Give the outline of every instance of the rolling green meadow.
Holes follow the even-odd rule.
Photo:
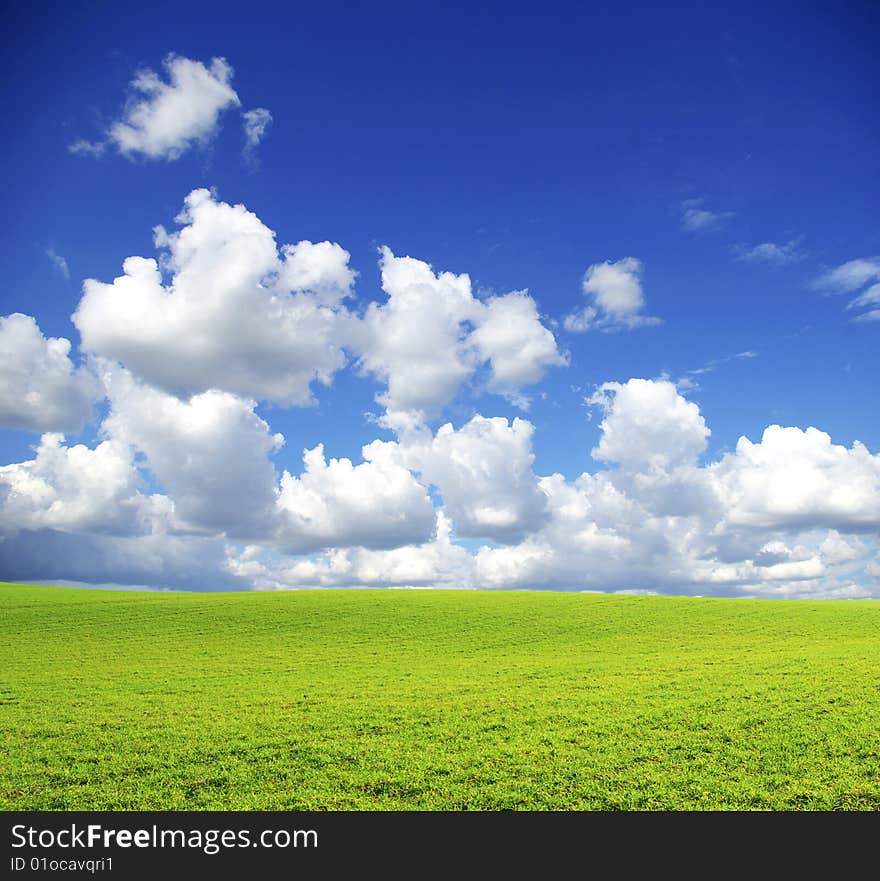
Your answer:
[[[205,809],[691,810],[696,809],[880,809],[880,602],[738,600],[525,592],[359,591],[186,594],[107,591],[2,584],[0,588],[0,807],[6,810]]]

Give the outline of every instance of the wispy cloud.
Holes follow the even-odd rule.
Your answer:
[[[686,371],[681,377],[673,382],[680,391],[690,391],[700,388],[699,381],[695,378],[715,371],[720,367],[731,362],[739,360],[750,360],[758,357],[758,353],[753,350],[746,350],[735,354],[712,359],[700,367]]]
[[[717,228],[736,215],[734,212],[712,210],[706,207],[704,198],[684,200],[681,204],[681,222],[684,229],[689,232],[699,232]]]
[[[880,321],[880,309],[873,309],[858,316],[853,320],[860,321]]]
[[[880,257],[869,257],[850,260],[837,267],[824,271],[813,283],[813,288],[833,294],[851,293],[864,289],[846,305],[848,310],[880,306]],[[880,309],[869,308],[869,310],[854,317],[854,321],[871,321],[880,320]]]
[[[242,114],[247,147],[254,147],[260,143],[269,125],[273,120],[271,112],[265,108],[255,108],[255,109],[247,111]]]
[[[91,142],[84,139],[79,139],[68,146],[69,152],[78,155],[90,156],[97,157],[103,155],[107,146],[107,142]]]
[[[740,244],[733,246],[733,251],[738,260],[751,263],[758,263],[781,266],[804,260],[806,254],[799,249],[802,239],[798,237],[781,244],[766,242],[751,246]]]
[[[262,140],[273,119],[271,112],[265,108],[256,108],[242,113],[245,142],[242,154],[247,161],[253,162],[256,148]]]
[[[880,280],[880,257],[870,257],[850,260],[833,269],[826,270],[814,281],[814,286],[819,289],[823,289],[833,293],[840,293],[851,292],[874,280]]]
[[[70,278],[70,271],[66,259],[62,256],[56,253],[51,247],[46,250],[46,254],[49,259],[58,272],[68,281]]]
[[[847,305],[847,309],[868,307],[875,306],[880,306],[880,283],[871,286]]]

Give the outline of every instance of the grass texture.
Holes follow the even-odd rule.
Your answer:
[[[86,590],[0,584],[0,808],[46,810],[267,810],[364,809],[525,810],[880,809],[880,602],[737,600],[524,592],[390,591],[314,591],[236,594],[179,594]]]

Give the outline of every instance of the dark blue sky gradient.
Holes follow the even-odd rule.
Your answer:
[[[352,4],[20,4],[4,13],[0,69],[4,107],[2,311],[34,314],[45,334],[79,339],[70,321],[83,278],[113,279],[127,255],[153,256],[152,226],[171,226],[186,194],[196,186],[214,186],[223,200],[244,203],[277,233],[279,243],[331,239],[351,251],[360,304],[380,297],[376,247],[382,243],[445,270],[469,273],[480,290],[529,289],[571,356],[571,366],[550,372],[531,408],[538,473],[590,471],[596,428],[581,400],[601,381],[682,374],[749,349],[759,357],[722,363],[692,392],[713,432],[708,458],[733,447],[741,433],[756,439],[767,424],[816,425],[847,446],[856,438],[880,450],[877,379],[880,362],[880,322],[853,323],[844,296],[824,296],[810,286],[821,270],[858,257],[880,256],[879,4],[726,4]],[[275,117],[252,170],[242,164],[239,114],[228,112],[214,145],[170,163],[73,156],[66,147],[76,139],[95,139],[120,110],[134,70],[158,68],[169,51],[203,61],[222,54],[233,65],[242,108],[267,107]],[[359,445],[385,433],[363,418],[378,387],[350,371],[337,375],[332,392],[316,387],[319,408],[262,412],[289,440],[277,463],[298,472],[300,449],[323,441],[328,455],[359,457]],[[579,283],[588,264],[631,256],[641,259],[648,311],[665,323],[625,333],[572,335],[561,329],[561,318],[583,302]],[[780,267],[737,261],[734,246],[799,239],[804,260]],[[444,416],[459,425],[473,413],[512,416],[516,411],[500,397],[463,394]],[[715,229],[690,234],[680,226],[680,202],[694,198],[731,217]],[[37,436],[9,431],[0,435],[4,462],[24,459]],[[64,281],[45,255],[50,246],[68,261],[72,280]]]

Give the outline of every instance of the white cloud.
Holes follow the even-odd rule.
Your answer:
[[[106,440],[92,450],[83,445],[65,446],[63,434],[47,433],[42,436],[33,460],[0,467],[0,529],[7,532],[48,528],[68,532],[90,532],[121,534],[140,534],[153,531],[167,523],[172,511],[170,500],[164,495],[144,496],[139,491],[140,478],[132,460],[131,450],[117,440]]]
[[[789,264],[803,260],[805,255],[799,250],[801,239],[797,238],[781,244],[770,242],[761,243],[753,246],[739,245],[734,247],[734,252],[740,261],[755,263],[763,263],[780,266]]]
[[[88,370],[75,368],[69,357],[72,344],[65,338],[45,338],[33,317],[17,313],[0,318],[0,426],[33,431],[78,431],[91,416],[93,403],[100,397],[98,382]]]
[[[256,148],[263,138],[273,119],[271,112],[265,108],[256,108],[242,113],[245,142],[243,153],[246,158],[252,157]]]
[[[650,590],[658,592],[769,596],[866,596],[872,593],[861,579],[876,541],[872,536],[880,526],[880,487],[876,473],[880,459],[857,444],[851,449],[836,447],[820,432],[770,428],[761,446],[742,440],[736,453],[703,468],[694,464],[709,432],[698,409],[662,381],[632,380],[624,385],[605,384],[603,435],[593,455],[619,462],[619,469],[583,475],[571,484],[558,474],[540,480],[550,508],[550,521],[513,547],[481,549],[476,557],[475,584],[486,587],[558,587],[563,589]],[[645,447],[638,438],[651,439]]]
[[[389,296],[385,304],[371,303],[358,330],[359,338],[355,344],[363,368],[385,382],[388,388],[376,399],[390,411],[414,411],[433,416],[452,399],[460,385],[469,378],[476,365],[475,354],[465,345],[466,329],[462,323],[473,318],[476,308],[468,276],[444,272],[435,275],[427,263],[408,257],[397,257],[387,248],[383,248],[381,259],[382,288]]]
[[[241,103],[230,83],[234,71],[223,58],[213,58],[208,66],[198,61],[171,54],[163,62],[167,81],[150,68],[139,71],[131,83],[131,90],[123,116],[109,126],[106,142],[92,143],[81,139],[70,146],[71,152],[89,155],[101,155],[108,144],[114,144],[121,154],[130,158],[140,156],[150,159],[174,160],[194,146],[207,143],[216,135],[220,114],[226,109]]]
[[[841,293],[852,292],[872,281],[880,280],[880,257],[871,257],[851,260],[821,274],[814,283],[815,287]]]
[[[284,471],[277,503],[281,522],[276,545],[288,553],[308,553],[322,548],[358,545],[369,548],[389,548],[429,541],[435,530],[435,511],[426,490],[409,471],[383,452],[383,445],[377,443],[363,448],[364,462],[355,466],[348,458],[325,460],[323,444],[303,452],[304,472],[299,478]]]
[[[503,296],[491,297],[476,313],[474,319],[476,327],[467,339],[491,366],[490,390],[517,399],[521,388],[539,382],[549,366],[566,366],[568,358],[559,352],[552,332],[542,325],[535,302],[526,291],[515,291]]]
[[[158,260],[130,256],[123,264],[124,274],[109,284],[89,279],[84,284],[84,294],[73,317],[86,350],[121,362],[140,378],[171,393],[185,396],[214,389],[286,405],[309,405],[312,401],[311,382],[328,383],[345,361],[339,340],[345,310],[338,304],[349,292],[353,274],[347,267],[349,254],[336,244],[303,242],[283,248],[279,257],[273,232],[243,206],[216,201],[207,190],[194,190],[177,220],[185,226],[171,235],[159,226],[156,232],[157,246],[168,250]],[[162,269],[171,274],[170,283],[163,284]]]
[[[601,424],[602,436],[598,445],[592,452],[595,459],[619,464],[630,471],[665,470],[681,465],[691,465],[705,448],[710,431],[696,404],[685,399],[678,393],[674,384],[664,380],[631,379],[625,384],[613,382],[602,384],[589,400],[590,404],[601,406],[605,414]]]
[[[68,340],[44,338],[34,319],[16,314],[0,320],[0,413],[17,426],[45,431],[32,460],[0,467],[0,577],[77,579],[163,586],[545,588],[769,596],[880,596],[877,565],[880,522],[880,457],[857,442],[847,449],[816,428],[769,426],[758,443],[741,437],[735,452],[701,465],[710,432],[700,409],[667,379],[603,383],[588,401],[603,410],[592,468],[575,479],[535,473],[534,426],[524,419],[475,415],[461,427],[425,425],[469,383],[517,402],[526,388],[565,359],[526,290],[484,299],[474,297],[469,276],[435,271],[426,263],[383,250],[380,265],[386,299],[359,314],[347,311],[355,278],[346,250],[330,242],[277,246],[274,235],[255,215],[198,189],[187,198],[178,233],[155,230],[160,260],[131,257],[113,284],[87,280],[74,320],[105,386],[109,409],[94,446],[68,446],[54,429],[81,425],[99,394],[98,379],[72,363]],[[377,399],[388,409],[381,420],[398,438],[364,445],[360,462],[326,456],[322,443],[304,452],[302,472],[275,471],[283,440],[258,413],[256,400],[308,405],[314,381],[328,383],[345,362],[344,349],[385,385]],[[584,279],[590,323],[605,329],[647,323],[638,259],[591,265]],[[852,308],[870,308],[878,300],[875,270],[857,261],[825,286],[858,293]],[[689,371],[689,381],[733,359],[755,357],[748,350]],[[473,554],[455,539],[488,542]]]
[[[644,315],[645,299],[641,283],[642,263],[636,258],[628,257],[618,261],[593,264],[587,269],[582,284],[583,293],[592,300],[591,304],[566,316],[563,326],[571,332],[582,332],[592,329],[608,331],[628,329],[661,323],[660,319]]]
[[[240,555],[229,558],[229,569],[237,577],[261,589],[332,587],[430,587],[467,588],[472,586],[473,561],[464,548],[452,543],[450,522],[440,511],[437,515],[436,535],[431,541],[389,550],[372,550],[364,548],[329,550],[315,557],[292,560],[261,559],[259,547],[246,548]]]
[[[408,411],[426,419],[439,413],[480,365],[488,366],[486,388],[523,404],[522,387],[539,382],[548,367],[567,363],[550,331],[542,325],[534,300],[524,290],[483,301],[473,298],[469,276],[443,272],[436,276],[428,264],[383,250],[380,266],[387,303],[371,303],[361,319],[349,313],[343,302],[351,295],[356,273],[349,266],[349,253],[335,243],[303,241],[277,249],[273,232],[243,206],[218,202],[207,190],[195,190],[186,198],[178,232],[154,231],[160,260],[131,256],[123,262],[124,274],[109,284],[89,278],[74,317],[85,351],[121,362],[137,377],[181,398],[213,389],[286,406],[313,404],[312,383],[330,384],[334,373],[346,364],[345,348],[358,357],[361,368],[388,386],[376,399],[388,409],[388,420]]]
[[[574,333],[583,333],[596,327],[596,320],[598,317],[598,310],[593,307],[587,306],[566,315],[563,321],[563,327],[568,331]]]
[[[110,368],[104,376],[112,409],[101,427],[105,435],[143,453],[149,467],[173,499],[178,519],[189,527],[247,538],[269,535],[273,527],[277,477],[269,457],[283,445],[283,436],[272,433],[267,423],[254,413],[254,403],[223,391],[211,390],[196,395],[185,401],[137,382],[126,372]]]
[[[109,366],[104,374],[112,409],[102,427],[103,434],[138,451],[174,501],[177,528],[224,533],[232,538],[257,542],[285,553],[303,554],[329,547],[364,546],[374,548],[389,548],[429,540],[435,528],[435,511],[426,490],[407,469],[384,453],[381,444],[364,447],[364,462],[356,466],[348,459],[325,460],[322,445],[304,452],[304,471],[299,477],[284,471],[279,484],[271,458],[285,442],[254,411],[254,402],[212,389],[184,401],[134,381],[127,372]]]
[[[699,232],[717,228],[730,219],[735,216],[734,212],[724,211],[714,211],[704,207],[704,198],[684,200],[681,204],[681,222],[684,229],[690,232]]]
[[[875,575],[880,524],[880,458],[859,445],[839,447],[820,431],[770,426],[759,444],[742,439],[734,452],[709,465],[696,464],[709,432],[701,413],[666,381],[637,379],[602,385],[593,400],[605,410],[595,457],[617,466],[568,480],[561,475],[534,476],[529,422],[477,416],[458,430],[446,425],[433,434],[419,422],[406,423],[397,442],[375,441],[363,449],[363,464],[326,458],[321,446],[306,452],[304,473],[277,481],[269,458],[280,440],[245,402],[221,391],[205,393],[185,402],[139,385],[116,368],[107,368],[112,410],[98,448],[65,447],[59,437],[45,436],[34,460],[0,470],[0,569],[5,577],[61,577],[173,586],[338,587],[371,586],[489,588],[514,587],[792,597],[880,595]],[[143,496],[132,453],[139,450],[170,496]],[[484,536],[508,545],[482,547],[473,555],[453,540],[453,527],[460,538]],[[444,507],[435,516],[424,490],[429,483],[438,488]],[[221,531],[251,543],[247,548],[227,546]]]
[[[841,530],[875,530],[880,528],[880,455],[873,455],[858,441],[850,448],[833,444],[829,435],[814,428],[804,431],[798,428],[773,425],[765,429],[760,444],[741,437],[734,452],[726,455],[709,469],[718,486],[723,502],[725,522],[732,525],[762,528],[796,528],[823,527]]]
[[[880,257],[854,259],[821,274],[814,282],[814,288],[835,293],[851,293],[865,287],[863,291],[848,303],[847,309],[861,309],[880,305],[880,276]],[[867,311],[855,316],[854,321],[869,321],[880,320],[880,309],[870,308]]]
[[[843,536],[836,530],[830,530],[822,541],[819,549],[823,559],[829,564],[848,563],[864,559],[868,552],[865,542],[854,536]]]
[[[880,284],[873,284],[848,304],[847,308],[859,308],[869,306],[876,306],[880,305]]]
[[[423,480],[437,487],[442,497],[445,511],[452,519],[457,535],[467,538],[481,538],[504,542],[521,540],[525,535],[541,526],[546,519],[546,499],[532,470],[534,459],[531,444],[534,427],[527,421],[516,417],[511,423],[503,417],[485,418],[478,414],[457,431],[451,424],[442,425],[432,438],[426,431],[404,435],[399,444],[382,445],[401,462],[421,475]]]
[[[284,291],[310,292],[319,305],[332,308],[351,295],[356,273],[348,266],[350,254],[339,245],[327,241],[316,243],[304,240],[294,245],[282,246],[283,262],[279,271],[278,287]]]
[[[70,280],[70,271],[66,259],[62,256],[56,253],[54,249],[50,247],[46,250],[46,254],[52,264],[55,268],[62,276],[66,280]]]
[[[605,262],[601,264],[594,264],[588,268],[582,283],[584,292],[593,295],[596,303],[601,311],[612,316],[627,316],[639,312],[645,304],[640,282],[641,262],[635,258],[629,257],[614,263]]]
[[[873,284],[852,300],[847,305],[846,309],[862,309],[868,307],[866,311],[856,316],[854,320],[859,321],[871,321],[880,320],[880,308],[875,308],[880,306],[880,284]]]
[[[387,384],[376,400],[386,408],[386,425],[409,413],[420,419],[436,416],[482,363],[488,362],[491,372],[489,389],[516,398],[522,385],[537,383],[548,366],[565,363],[551,332],[542,326],[533,300],[523,290],[481,302],[473,297],[469,275],[446,272],[435,274],[428,263],[408,257],[397,257],[386,247],[381,252],[382,287],[389,299],[385,304],[371,303],[361,321],[351,327],[351,343],[360,356],[361,368]]]
[[[547,496],[551,516],[548,524],[518,545],[481,549],[476,556],[477,583],[481,586],[496,588],[539,586],[567,590],[577,589],[604,590],[662,589],[670,576],[664,567],[670,563],[669,547],[663,529],[664,522],[655,519],[635,501],[616,488],[605,473],[594,477],[585,473],[572,484],[557,474],[541,480],[541,487]]]

